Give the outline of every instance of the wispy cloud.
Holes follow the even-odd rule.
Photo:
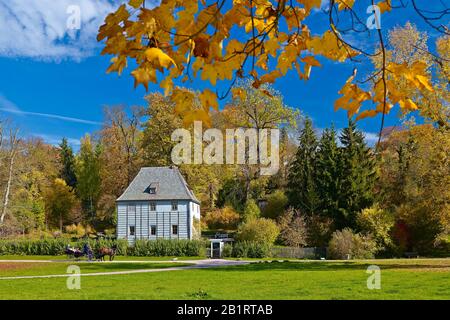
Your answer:
[[[22,111],[19,107],[9,100],[0,94],[0,111],[12,114],[28,116],[33,116],[54,119],[62,121],[78,123],[93,125],[102,125],[102,123],[100,122],[84,119],[55,114],[44,113],[36,112]]]
[[[113,0],[18,0],[0,0],[0,26],[2,30],[0,34],[0,56],[13,57],[26,57],[47,60],[59,60],[68,58],[77,60],[92,54],[98,44],[95,39],[98,28],[102,23],[106,15],[124,1]],[[70,30],[67,25],[73,15],[73,11],[69,10],[73,6],[79,8],[81,25],[79,30]]]
[[[100,45],[96,40],[98,29],[103,23],[106,16],[124,3],[128,4],[129,0],[0,0],[0,39],[0,57],[23,57],[48,61],[59,61],[65,59],[71,59],[77,61],[93,55]],[[147,0],[146,5],[149,8],[159,4],[161,0]],[[79,29],[70,27],[75,20],[80,22]]]

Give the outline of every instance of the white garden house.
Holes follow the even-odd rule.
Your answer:
[[[148,167],[142,168],[123,194],[117,200],[117,238],[133,242],[138,239],[147,239],[151,240],[162,239],[194,239],[199,232],[200,212],[200,204],[178,169],[178,167]]]

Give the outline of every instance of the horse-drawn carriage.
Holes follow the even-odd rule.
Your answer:
[[[105,256],[109,256],[109,261],[113,261],[117,251],[117,246],[115,245],[110,248],[105,247],[101,247],[96,250],[92,250],[88,243],[83,245],[82,249],[77,248],[73,248],[68,245],[66,246],[65,253],[69,259],[74,259],[78,260],[83,257],[87,257],[88,261],[96,260],[103,261],[105,260]]]

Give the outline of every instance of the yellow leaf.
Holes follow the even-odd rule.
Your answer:
[[[366,111],[362,111],[356,118],[356,121],[369,117],[373,117],[377,115],[378,113],[378,111],[376,110],[364,110]]]
[[[209,80],[213,86],[217,85],[216,84],[218,75],[217,71],[214,66],[210,64],[206,64],[203,68],[202,74],[201,76],[202,80],[210,79]]]
[[[305,9],[307,14],[309,14],[312,8],[317,7],[315,8],[320,8],[321,4],[321,0],[298,0],[298,2],[304,5]]]
[[[111,60],[112,63],[106,72],[109,73],[114,72],[118,72],[118,73],[120,76],[123,70],[127,65],[127,60],[125,56],[119,56],[117,57],[113,57]]]
[[[400,100],[399,103],[400,107],[405,110],[412,111],[417,110],[418,108],[418,107],[411,99],[407,98],[406,100]]]
[[[311,66],[315,66],[320,67],[321,65],[316,59],[314,56],[307,56],[300,59],[300,60]]]
[[[210,107],[212,107],[216,110],[220,109],[219,108],[218,100],[217,95],[210,90],[209,89],[206,89],[199,95],[199,99],[204,109],[204,110],[208,111]]]
[[[159,69],[164,68],[168,69],[172,64],[176,66],[176,65],[175,61],[161,50],[162,49],[156,48],[150,48],[145,51],[145,55],[148,61],[154,65],[155,67]]]
[[[355,0],[336,0],[336,2],[338,5],[338,10],[351,9],[353,7]]]
[[[420,75],[416,75],[415,78],[420,84],[420,86],[426,89],[431,92],[434,91],[430,83],[430,81],[427,77]]]
[[[281,77],[282,74],[281,73],[279,70],[273,70],[272,72],[265,74],[259,79],[261,84],[264,83],[274,83],[277,78]]]
[[[156,75],[155,70],[151,68],[141,67],[139,68],[138,68],[132,72],[131,73],[132,75],[135,79],[135,83],[134,87],[136,88],[139,84],[145,85],[144,86],[148,92],[148,84],[150,81],[156,83]]]
[[[386,1],[382,1],[377,4],[377,5],[380,9],[380,12],[383,13],[387,11],[391,11],[392,6],[391,8],[390,0],[384,0]]]
[[[164,95],[167,97],[173,88],[173,82],[172,77],[169,76],[165,78],[165,79],[160,82],[160,87],[164,89]]]
[[[242,101],[246,100],[246,92],[242,88],[236,87],[237,88],[232,88],[232,90],[231,90],[233,98],[235,99],[239,98]]]
[[[140,7],[143,4],[144,0],[130,0],[129,3],[129,5],[136,9]]]

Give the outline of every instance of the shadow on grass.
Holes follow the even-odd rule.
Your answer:
[[[247,265],[231,266],[224,268],[213,268],[209,269],[228,271],[264,271],[268,270],[277,271],[275,270],[284,271],[329,271],[352,270],[366,270],[369,265],[377,265],[376,261],[364,263],[360,262],[314,262],[281,262],[275,261],[273,262],[255,262]],[[408,264],[394,263],[383,263],[378,265],[382,270],[395,269],[428,269],[429,272],[433,269],[441,269],[448,268],[450,272],[450,264],[440,265],[435,265],[415,263]]]
[[[78,264],[83,273],[90,272],[101,272],[124,271],[132,270],[151,269],[161,269],[173,267],[181,267],[190,265],[191,264],[176,263],[178,264],[170,263],[138,263],[140,264],[132,263],[122,263],[118,264],[108,263],[94,263],[90,264],[88,263]]]

